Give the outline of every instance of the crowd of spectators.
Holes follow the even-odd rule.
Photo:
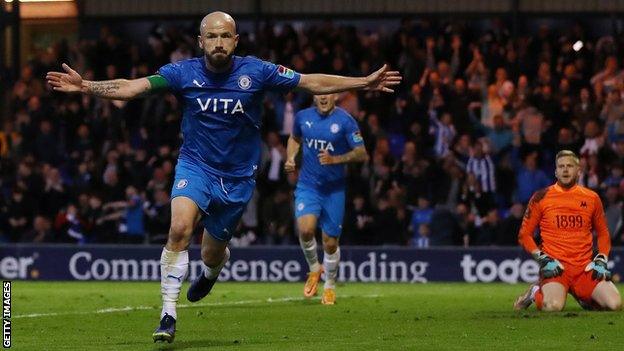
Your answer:
[[[441,245],[515,245],[524,209],[533,192],[554,182],[554,156],[560,149],[570,149],[581,154],[581,184],[601,193],[613,242],[622,244],[622,197],[624,190],[624,71],[620,69],[624,35],[590,35],[580,23],[558,33],[543,25],[537,32],[512,36],[503,21],[493,21],[478,29],[468,23],[403,19],[395,32],[374,31],[328,22],[295,28],[288,24],[266,24],[256,33],[241,33],[238,55],[252,55],[288,66],[297,71],[364,76],[386,63],[401,71],[405,80],[394,95],[368,91],[342,93],[338,103],[358,121],[370,157],[368,164],[348,166],[348,191],[342,243],[356,245],[410,245],[418,248]],[[102,26],[99,38],[82,39],[75,43],[59,42],[34,57],[7,89],[8,115],[2,121],[0,136],[0,242],[161,243],[166,239],[170,214],[169,198],[180,139],[181,106],[173,95],[165,93],[127,102],[53,93],[44,83],[45,73],[67,62],[87,79],[137,78],[151,74],[164,64],[200,55],[196,45],[196,28],[158,26],[144,42],[133,42],[113,28]],[[244,215],[232,244],[240,245],[297,243],[292,201],[296,175],[284,173],[285,146],[296,112],[311,105],[311,97],[298,91],[283,95],[267,94],[264,102],[263,151],[257,179],[257,190]]]

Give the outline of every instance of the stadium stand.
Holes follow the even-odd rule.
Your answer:
[[[403,73],[404,83],[394,96],[369,92],[341,94],[340,105],[357,118],[371,159],[367,165],[350,167],[347,207],[342,243],[353,245],[411,245],[419,247],[446,245],[514,245],[524,206],[534,191],[551,183],[553,158],[557,151],[568,148],[582,155],[582,184],[602,194],[613,243],[621,245],[624,144],[624,75],[619,62],[624,47],[621,36],[590,33],[581,23],[560,32],[544,25],[533,32],[512,36],[508,24],[498,20],[477,26],[474,22],[413,20],[405,18],[394,31],[371,30],[365,26],[345,25],[325,21],[297,27],[287,24],[265,24],[258,33],[241,32],[239,54],[252,54],[290,67],[303,73],[315,71],[348,75],[366,75],[386,61]],[[54,94],[44,83],[44,75],[59,62],[68,62],[87,78],[104,79],[145,76],[164,64],[198,55],[194,26],[156,25],[145,44],[134,40],[113,25],[99,27],[99,37],[85,37],[74,43],[56,42],[35,55],[8,84],[8,113],[0,131],[0,242],[161,243],[166,239],[169,219],[169,196],[180,138],[181,109],[173,94],[157,95],[130,102],[101,100],[87,96]],[[285,147],[295,112],[310,105],[311,97],[292,92],[284,96],[266,95],[265,103],[263,156],[258,175],[257,193],[247,209],[233,243],[239,245],[297,243],[292,216],[291,194],[295,179],[284,173]]]

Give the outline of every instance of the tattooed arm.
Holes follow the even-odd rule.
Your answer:
[[[356,162],[366,162],[369,158],[366,150],[364,146],[359,146],[344,154],[338,155],[330,155],[326,149],[321,151],[318,155],[320,163],[324,165],[343,163]]]
[[[390,71],[388,66],[386,65],[366,77],[349,77],[321,74],[302,74],[299,82],[297,88],[312,94],[326,94],[340,92],[350,90],[359,90],[363,89],[393,93],[393,87],[401,83],[402,77],[398,71]]]
[[[150,88],[149,82],[146,77],[133,80],[120,79],[103,81],[83,81],[81,87],[81,92],[99,97],[120,100],[129,100],[142,95],[148,92]]]
[[[150,91],[159,88],[163,87],[158,85],[165,79],[163,78],[157,81],[151,78],[140,78],[131,80],[121,79],[102,81],[93,81],[83,80],[80,75],[66,64],[61,64],[66,73],[60,72],[48,72],[46,78],[48,82],[53,88],[56,91],[71,93],[78,92],[108,99],[125,100],[129,100],[140,96]]]

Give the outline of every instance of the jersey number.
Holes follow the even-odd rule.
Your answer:
[[[583,220],[581,215],[556,215],[556,222],[557,226],[559,229],[564,228],[579,228],[583,226]]]

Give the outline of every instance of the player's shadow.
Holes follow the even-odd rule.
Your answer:
[[[266,303],[252,304],[231,305],[217,306],[210,306],[211,311],[216,311],[237,310],[247,310],[254,309],[273,310],[276,308],[282,308],[306,306],[321,306],[320,298],[316,298],[288,301],[279,301],[273,304]],[[201,306],[196,307],[191,308],[199,310],[206,308],[207,307]]]
[[[152,350],[164,351],[168,351],[190,349],[208,349],[213,348],[234,347],[239,346],[242,344],[248,345],[253,344],[253,345],[268,344],[268,343],[259,342],[255,342],[251,343],[247,340],[242,341],[238,340],[224,339],[219,340],[211,339],[204,339],[200,340],[177,340],[170,344],[157,344]]]
[[[569,318],[582,317],[592,312],[583,310],[583,309],[577,306],[566,307],[563,311],[555,312],[541,312],[534,309],[519,311],[482,311],[474,313],[474,317],[478,319],[545,319],[552,319]]]

